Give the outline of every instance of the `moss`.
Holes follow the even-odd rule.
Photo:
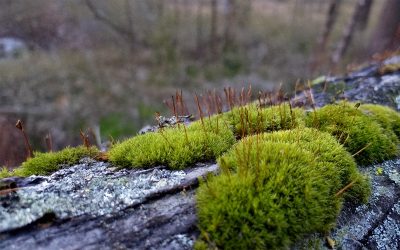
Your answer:
[[[5,166],[1,168],[0,173],[0,179],[10,177],[14,174],[11,173],[13,172],[7,169],[9,168],[6,168]]]
[[[397,142],[392,140],[385,132],[385,130],[373,119],[365,114],[359,109],[348,103],[342,101],[342,103],[324,106],[324,107],[309,114],[306,119],[307,126],[316,128],[322,131],[325,131],[336,137],[339,142],[343,144],[348,151],[355,156],[356,162],[361,165],[366,165],[381,162],[396,157],[398,154]]]
[[[182,126],[175,128],[167,129],[154,133],[149,133],[134,137],[114,146],[109,152],[109,160],[115,164],[126,167],[149,167],[157,165],[164,165],[172,169],[182,169],[200,161],[214,160],[233,145],[235,139],[231,130],[226,124],[219,120],[220,116],[215,116],[209,119],[203,119],[203,121],[198,121],[187,127]]]
[[[385,75],[386,74],[395,72],[400,70],[400,63],[394,63],[390,64],[385,64],[379,68],[379,72],[381,75]]]
[[[11,175],[18,176],[43,175],[47,175],[60,169],[61,165],[72,165],[78,163],[79,160],[84,157],[94,157],[98,155],[99,151],[95,147],[87,148],[83,146],[77,147],[68,147],[60,151],[56,152],[40,153],[42,152],[35,152],[35,157],[29,159],[23,163],[21,167],[14,169]]]
[[[214,133],[220,136],[225,140],[233,144],[235,141],[233,134],[233,128],[231,124],[231,122],[229,118],[228,113],[224,113],[224,114],[213,115],[213,116],[205,118],[196,121],[191,123],[187,128],[187,131],[201,131],[207,133],[209,132]],[[182,125],[180,128],[183,129]]]
[[[205,241],[201,240],[197,240],[194,245],[193,248],[195,250],[205,250],[209,249],[209,247],[207,243]]]
[[[253,134],[294,128],[299,126],[304,125],[304,109],[292,108],[286,103],[261,109],[257,103],[253,103],[248,105],[240,107],[236,107],[231,111],[225,114],[231,122],[234,132],[237,137],[242,137]]]
[[[394,139],[393,138],[392,133],[393,133],[398,137],[396,138],[400,138],[400,114],[394,110],[386,106],[370,104],[364,104],[360,106],[360,108],[364,113],[365,114],[375,121],[380,124],[382,128],[386,130],[387,135],[391,138],[398,144],[398,140]]]
[[[221,167],[226,170],[230,166],[224,166],[232,157],[236,157],[236,170],[232,172],[226,171],[221,175],[211,178],[200,186],[197,195],[198,216],[202,239],[212,247],[228,249],[275,249],[284,248],[306,233],[328,230],[332,227],[341,206],[341,199],[332,195],[337,188],[332,180],[336,180],[335,164],[326,164],[325,171],[321,173],[321,169],[312,153],[293,144],[260,140],[256,145],[253,144],[254,138],[245,138],[220,159]],[[250,150],[251,146],[255,146],[256,150]]]
[[[354,181],[354,185],[343,195],[349,200],[366,202],[371,192],[370,187],[369,179],[358,171],[356,164],[353,158],[330,134],[318,131],[317,129],[304,128],[266,133],[246,138],[246,142],[238,145],[234,146],[234,150],[246,150],[242,147],[248,147],[257,150],[257,143],[264,143],[268,141],[273,142],[288,143],[312,153],[322,174],[327,174],[327,176],[336,188],[332,192],[333,195],[348,184]],[[231,151],[218,161],[224,161],[224,165],[231,169],[237,168],[238,162],[237,155]],[[326,166],[329,170],[331,164],[334,164],[334,175],[330,172],[325,170]],[[240,147],[239,149],[235,147]]]
[[[300,109],[295,109],[291,110],[288,104],[284,104],[263,109],[259,108],[255,103],[250,105],[238,108],[226,113],[205,118],[192,123],[187,127],[179,126],[175,128],[165,129],[156,133],[152,133],[136,136],[114,146],[109,153],[109,160],[115,164],[126,167],[149,167],[157,165],[164,165],[174,169],[181,169],[187,167],[196,162],[202,161],[213,160],[229,149],[235,142],[235,138],[248,134],[265,131],[269,131],[295,127],[303,124],[302,119],[305,113]]]

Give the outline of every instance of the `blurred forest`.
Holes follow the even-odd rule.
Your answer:
[[[46,150],[44,137],[50,134],[54,149],[80,143],[79,131],[90,129],[96,136],[98,142],[135,134],[144,124],[153,123],[155,111],[171,116],[163,102],[178,90],[182,90],[189,106],[195,92],[215,89],[221,91],[227,86],[238,88],[251,84],[254,89],[272,90],[282,85],[286,91],[291,91],[295,82],[312,79],[322,74],[342,74],[346,72],[346,65],[357,65],[376,54],[400,49],[400,0],[161,0],[0,0],[0,165],[16,166],[26,157],[22,135],[15,127],[15,122],[21,118],[35,150]]]

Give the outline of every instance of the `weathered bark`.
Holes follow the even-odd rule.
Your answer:
[[[400,39],[400,0],[387,0],[381,12],[380,18],[378,23],[371,37],[370,42],[369,50],[371,54],[379,52],[383,52],[385,50],[392,50],[399,49]]]

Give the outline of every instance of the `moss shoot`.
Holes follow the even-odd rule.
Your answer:
[[[380,162],[396,157],[398,154],[398,141],[394,140],[393,136],[388,135],[387,131],[376,121],[378,119],[367,115],[359,109],[350,103],[342,102],[342,103],[325,106],[318,110],[309,114],[306,120],[307,126],[313,127],[323,131],[325,131],[336,137],[339,142],[342,143],[349,152],[354,155],[357,163],[361,165],[367,165]]]

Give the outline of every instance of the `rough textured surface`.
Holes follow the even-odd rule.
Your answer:
[[[85,160],[81,164],[61,170],[48,177],[31,177],[23,181],[19,179],[16,185],[28,185],[16,191],[0,196],[0,223],[1,227],[0,240],[0,249],[178,249],[190,249],[197,235],[194,196],[194,188],[197,183],[197,177],[218,171],[215,164],[201,165],[186,171],[170,171],[160,168],[144,170],[120,170],[110,169],[107,163]],[[365,168],[373,184],[373,194],[368,204],[360,206],[346,205],[337,221],[337,227],[330,235],[336,242],[338,249],[399,249],[400,242],[400,159]],[[315,236],[300,245],[325,247],[323,237]]]
[[[20,179],[14,180],[15,184],[20,189],[0,195],[0,249],[88,249],[101,247],[101,249],[129,248],[180,249],[191,248],[196,233],[195,228],[195,219],[194,192],[190,189],[196,186],[199,177],[217,171],[217,166],[213,164],[199,164],[194,168],[183,171],[171,171],[160,168],[155,168],[144,170],[120,170],[110,169],[107,163],[93,161],[86,159],[81,164],[60,170],[48,177],[30,177],[29,181]],[[33,185],[32,179],[36,180]],[[10,179],[6,180],[10,184]]]
[[[400,206],[400,160],[399,160],[388,161],[382,164],[370,167],[365,170],[372,178],[372,184],[373,190],[372,195],[368,204],[357,207],[347,206],[344,210],[338,221],[338,228],[333,235],[343,247],[349,249],[351,245],[353,249],[358,249],[362,246],[368,249],[400,249]]]
[[[400,249],[400,159],[389,161],[363,169],[364,172],[371,176],[372,188],[372,194],[368,203],[360,206],[356,206],[346,203],[337,221],[337,227],[329,236],[335,241],[337,249]],[[321,249],[327,249],[324,238],[318,235],[314,235],[305,241],[300,243],[298,248],[311,245],[316,246]]]

